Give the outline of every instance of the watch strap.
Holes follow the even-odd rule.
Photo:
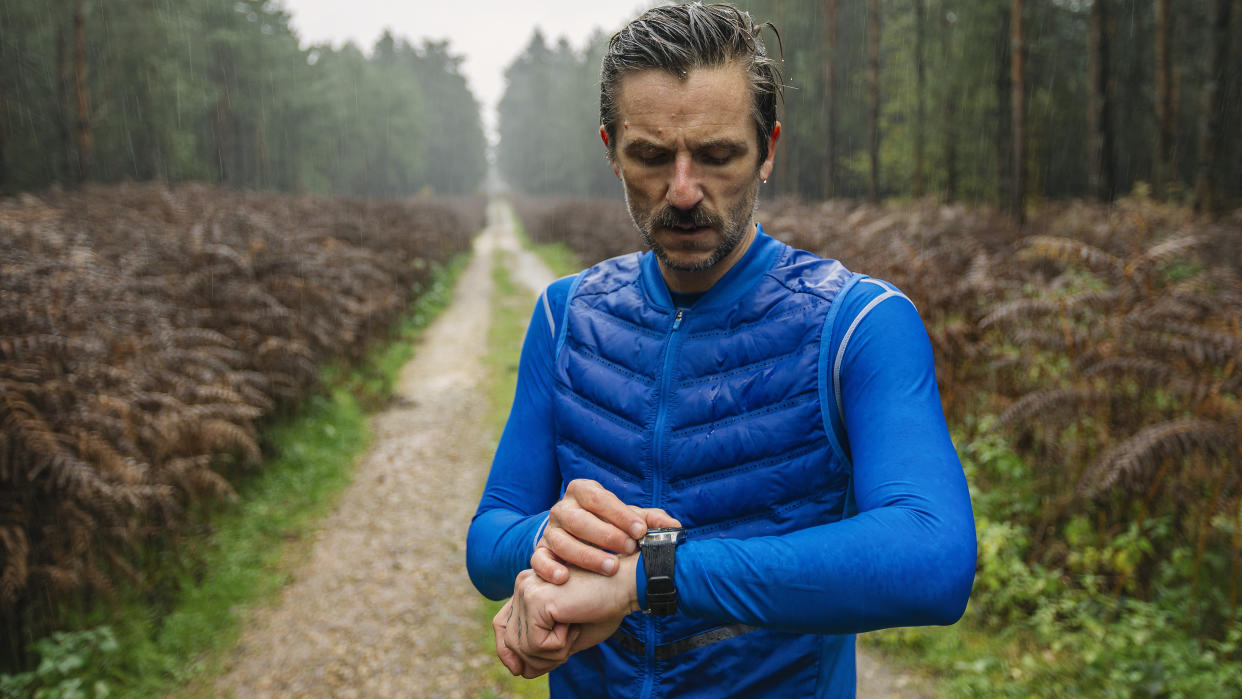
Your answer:
[[[646,593],[647,609],[652,615],[665,616],[676,613],[678,598],[675,582],[675,556],[677,545],[673,540],[654,543],[644,543],[642,550],[642,558],[647,584]]]

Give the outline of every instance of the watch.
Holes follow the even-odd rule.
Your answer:
[[[654,528],[649,530],[640,542],[643,565],[647,583],[646,593],[647,607],[645,611],[658,616],[667,616],[676,613],[678,599],[675,582],[675,556],[676,548],[684,539],[683,528]]]

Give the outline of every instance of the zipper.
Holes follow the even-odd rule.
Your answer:
[[[653,453],[653,462],[652,507],[660,507],[662,500],[662,460],[665,426],[667,415],[667,401],[670,391],[673,360],[676,354],[675,350],[679,337],[677,333],[686,315],[685,309],[678,309],[671,328],[668,342],[665,349],[658,400],[657,416],[654,428]]]
[[[662,500],[662,483],[664,434],[667,417],[667,399],[670,392],[673,361],[677,353],[674,348],[679,344],[680,336],[678,332],[686,315],[686,310],[679,308],[673,321],[664,354],[659,393],[657,398],[658,404],[653,443],[652,507],[660,507]],[[649,616],[645,617],[646,654],[646,672],[641,697],[650,697],[653,690],[656,640],[655,620]]]

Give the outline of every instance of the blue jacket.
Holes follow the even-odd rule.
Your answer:
[[[886,464],[895,473],[861,473],[869,494],[859,498],[852,449],[871,450],[876,436],[854,422],[845,403],[869,383],[885,383],[862,375],[901,362],[908,351],[925,374],[931,355],[920,323],[922,346],[884,345],[880,330],[862,322],[889,298],[917,321],[911,305],[893,288],[851,273],[839,264],[781,244],[760,232],[741,262],[689,309],[675,309],[652,254],[632,255],[607,261],[572,278],[561,302],[544,298],[552,349],[545,386],[557,489],[576,477],[596,479],[627,503],[663,508],[687,526],[687,543],[679,549],[677,575],[682,612],[666,620],[632,614],[621,629],[647,646],[641,654],[612,641],[574,656],[549,679],[553,695],[670,696],[849,696],[854,693],[853,633],[883,626],[953,622],[962,612],[974,570],[974,542],[968,495],[937,403],[912,436],[923,441],[917,463]],[[487,594],[487,566],[504,572],[493,592],[513,590],[509,572],[537,538],[540,508],[509,503],[498,520],[487,492],[470,534],[471,574]],[[741,622],[763,628],[659,661],[651,649],[726,624]],[[485,566],[472,555],[490,538],[494,550],[519,530],[529,537],[505,564]],[[488,491],[505,501],[503,460],[499,452]],[[868,352],[892,355],[848,362],[850,344],[869,344]],[[919,411],[928,413],[924,376]],[[536,505],[545,511],[559,494]]]

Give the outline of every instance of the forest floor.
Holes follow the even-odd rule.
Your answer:
[[[373,417],[374,444],[360,462],[337,510],[320,523],[310,551],[277,601],[251,615],[213,694],[242,697],[468,697],[508,695],[488,666],[496,662],[481,615],[482,600],[469,581],[465,569],[465,533],[486,478],[495,437],[484,434],[489,404],[484,358],[491,319],[494,262],[499,253],[508,261],[510,278],[534,292],[553,280],[553,275],[534,254],[522,249],[506,206],[494,201],[489,210],[489,225],[476,240],[473,257],[456,284],[453,303],[425,333],[414,358],[402,371],[391,407]],[[890,666],[884,659],[859,649],[859,697],[932,697],[924,680]]]

